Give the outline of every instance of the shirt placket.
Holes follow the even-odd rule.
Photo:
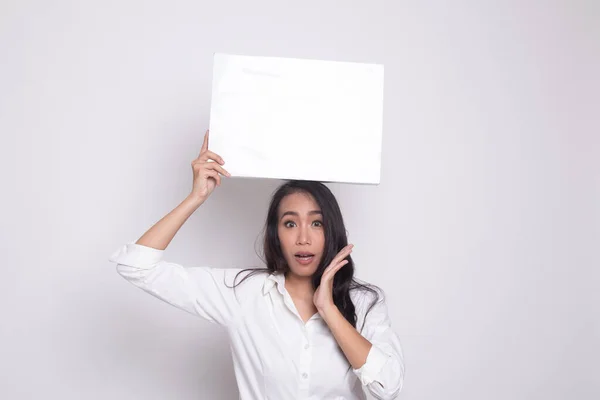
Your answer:
[[[301,325],[302,333],[302,343],[300,343],[301,348],[299,354],[298,371],[299,375],[298,399],[309,398],[309,392],[311,376],[311,372],[310,368],[312,360],[310,333],[315,320],[311,319],[305,324],[302,319],[293,303],[293,301],[287,292],[284,292],[283,300],[288,309],[294,314],[297,319],[297,323]]]
[[[310,320],[302,327],[303,335],[303,342],[299,345],[301,346],[299,359],[300,375],[300,380],[299,389],[301,398],[309,398],[309,389],[311,377],[311,371],[310,367],[312,363],[311,338],[310,332],[314,321]]]

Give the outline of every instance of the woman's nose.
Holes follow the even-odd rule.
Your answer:
[[[297,244],[310,244],[310,234],[309,229],[302,227],[298,230]]]

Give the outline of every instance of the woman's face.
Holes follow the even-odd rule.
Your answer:
[[[314,274],[321,260],[324,248],[325,238],[321,210],[310,194],[303,191],[285,196],[279,205],[278,216],[278,235],[282,252],[292,274],[303,277],[309,277]]]

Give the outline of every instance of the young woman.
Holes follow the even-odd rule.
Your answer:
[[[382,290],[359,282],[354,278],[354,267],[341,212],[334,196],[326,186],[318,182],[292,181],[283,184],[274,194],[269,207],[265,228],[264,249],[266,268],[241,270],[204,267],[186,267],[163,260],[163,252],[183,224],[221,183],[222,176],[230,176],[220,156],[208,150],[208,135],[207,131],[199,157],[192,162],[193,186],[191,193],[182,203],[153,226],[135,243],[126,244],[110,257],[123,277],[139,288],[183,310],[225,327],[229,337],[240,398],[245,400],[264,399],[366,399],[363,387],[377,399],[395,399],[402,387],[404,376],[403,354],[398,336],[392,329]]]

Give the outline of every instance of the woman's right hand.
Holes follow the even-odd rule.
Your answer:
[[[207,130],[205,134],[204,141],[199,156],[191,163],[193,171],[193,186],[191,196],[197,198],[203,202],[207,199],[213,191],[216,185],[221,186],[221,178],[220,174],[228,177],[232,176],[222,166],[225,162],[220,156],[208,150],[208,143],[209,131]]]

